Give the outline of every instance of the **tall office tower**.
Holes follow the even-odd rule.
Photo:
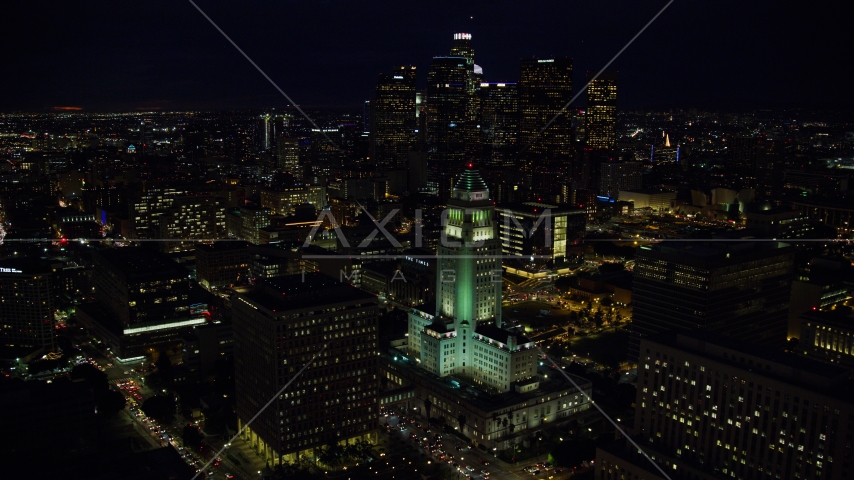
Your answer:
[[[272,114],[266,113],[255,118],[254,125],[254,141],[256,149],[260,151],[265,151],[270,149],[273,142],[271,137],[272,121]]]
[[[634,428],[634,445],[617,443],[597,451],[594,478],[604,480],[636,479],[663,480],[662,469],[673,480],[714,480],[726,478],[750,480],[783,479],[854,479],[850,460],[851,436],[854,431],[854,406],[851,383],[846,369],[813,361],[790,354],[766,350],[748,342],[741,342],[706,332],[691,332],[645,339],[641,343]],[[650,463],[650,458],[658,464],[658,468]]]
[[[474,50],[472,44],[472,35],[469,33],[454,33],[453,38],[454,38],[454,42],[450,52],[450,56],[458,56],[465,57],[469,63],[474,64]]]
[[[589,81],[596,73],[586,72],[589,84],[587,89],[586,130],[586,145],[594,149],[613,150],[615,145],[615,131],[617,104],[618,80],[618,72],[604,72],[594,80]]]
[[[292,174],[295,180],[302,180],[304,176],[299,161],[299,139],[296,137],[283,136],[277,138],[276,146],[277,160],[277,169],[281,172],[286,172]]]
[[[428,181],[431,188],[438,192],[440,198],[446,198],[450,193],[453,181],[463,170],[466,160],[466,148],[472,137],[468,130],[476,128],[475,119],[469,115],[470,94],[467,90],[467,84],[473,72],[473,65],[464,57],[434,57],[428,73],[427,131],[428,135]]]
[[[503,167],[511,167],[515,165],[519,125],[519,97],[516,83],[481,83],[478,94],[479,100],[482,155],[483,163],[488,166]]]
[[[312,176],[316,178],[329,176],[331,169],[341,166],[343,157],[342,152],[335,144],[339,136],[339,128],[330,128],[316,129],[311,129],[309,153],[310,163]],[[315,179],[311,179],[311,183],[317,183]]]
[[[618,198],[619,191],[632,190],[637,190],[642,188],[642,165],[638,162],[622,162],[612,163],[608,162],[599,164],[600,177],[599,182],[599,195],[614,198]]]
[[[287,113],[276,113],[271,116],[269,134],[270,143],[268,148],[275,151],[277,145],[276,143],[279,137],[288,135],[292,120],[292,116]]]
[[[243,433],[271,465],[316,456],[318,447],[364,440],[375,443],[378,420],[378,360],[377,329],[379,312],[376,297],[318,272],[267,279],[252,291],[238,296],[234,299],[233,316],[237,422],[242,426],[260,414]],[[279,391],[316,355],[316,359],[283,391]],[[263,408],[272,398],[277,398],[268,408]]]
[[[480,111],[478,91],[483,80],[483,72],[482,67],[474,63],[474,50],[472,44],[472,35],[468,33],[455,33],[453,45],[450,52],[451,56],[464,56],[472,68],[467,71],[466,88],[468,99],[466,113],[467,121],[464,125],[466,138],[465,151],[467,158],[474,159],[481,159],[481,141],[479,127],[479,116]]]
[[[520,60],[520,79],[518,84],[520,117],[519,143],[523,172],[533,182],[535,177],[546,179],[564,176],[569,169],[572,158],[572,123],[568,112],[560,113],[572,98],[572,58],[549,58],[543,59],[533,58]],[[537,193],[547,193],[555,186],[546,183],[542,185],[532,185]],[[552,122],[546,130],[540,133],[548,123]]]
[[[372,116],[371,109],[371,101],[369,100],[364,101],[362,117],[363,127],[363,132],[369,133],[371,130],[371,120]]]
[[[143,327],[178,318],[187,317],[188,313],[190,288],[186,272],[165,254],[150,252],[137,247],[98,250],[93,253],[93,281],[96,302],[107,311],[111,319],[116,319],[127,335],[129,327]]]
[[[747,136],[732,136],[727,139],[727,171],[744,179],[744,186],[756,186],[756,172],[757,146],[760,141],[758,138]]]
[[[665,331],[684,331],[703,328],[759,345],[777,346],[784,345],[786,341],[793,266],[793,251],[788,245],[776,242],[693,242],[675,243],[666,242],[642,247],[637,250],[633,287],[633,316],[629,349],[631,358],[637,358],[640,339]]]
[[[139,145],[136,151],[140,151],[143,156],[148,155],[153,150],[152,146],[153,123],[152,119],[147,118],[140,121],[139,130]]]
[[[371,159],[379,171],[406,167],[409,149],[414,141],[416,126],[416,70],[414,66],[395,67],[390,74],[380,74],[376,87],[376,95],[372,103]]]
[[[44,354],[54,350],[54,316],[53,303],[57,293],[52,270],[49,265],[36,260],[22,259],[7,259],[0,264],[0,346],[12,347],[21,352],[18,356],[23,357],[40,348],[44,348]]]

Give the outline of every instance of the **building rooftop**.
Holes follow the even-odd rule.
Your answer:
[[[197,243],[195,247],[197,251],[201,250],[207,252],[230,250],[235,250],[246,249],[250,244],[244,241],[235,241],[221,240],[212,243],[212,244]]]
[[[533,401],[541,397],[567,389],[574,389],[573,385],[557,372],[552,376],[540,381],[538,389],[522,393],[513,390],[498,394],[487,393],[475,384],[455,376],[449,377],[440,377],[418,366],[401,352],[391,349],[390,352],[382,352],[380,357],[390,364],[398,365],[419,377],[424,381],[432,383],[435,387],[453,395],[473,406],[483,411],[488,412],[505,409],[524,402]],[[583,378],[567,373],[580,388],[585,389],[591,388],[591,382]],[[457,387],[451,384],[451,380],[457,381],[463,388]],[[393,359],[400,357],[407,360],[402,361]]]
[[[147,250],[140,247],[123,247],[97,250],[96,254],[119,271],[129,278],[138,277],[177,277],[186,278],[187,274],[180,266],[164,254]]]
[[[319,273],[307,273],[278,277],[266,280],[256,288],[245,294],[247,298],[274,312],[284,312],[329,304],[334,304],[362,300],[371,300],[376,301],[376,296],[363,291],[336,279]]]
[[[757,242],[717,241],[673,242],[666,241],[652,245],[642,246],[638,249],[638,255],[656,258],[666,258],[671,255],[675,261],[686,262],[693,260],[722,267],[728,264],[739,263],[747,259],[761,258],[763,256],[773,256],[782,254],[790,250],[790,246],[782,242]]]
[[[33,258],[12,258],[0,261],[0,274],[43,274],[53,272],[49,262]]]
[[[550,209],[552,214],[559,213],[571,213],[586,214],[586,210],[567,204],[560,204],[560,205],[535,202],[518,202],[516,203],[503,203],[497,206],[497,209],[502,210],[508,210],[517,213],[536,215],[538,215],[544,211],[542,210]]]
[[[719,362],[735,366],[754,373],[810,389],[822,389],[827,394],[835,396],[844,395],[850,398],[850,392],[854,391],[854,383],[848,380],[849,369],[843,367],[831,365],[796,355],[771,349],[742,341],[716,333],[703,330],[696,330],[679,333],[668,332],[649,339],[642,340],[642,344],[647,341],[681,349],[707,358]]]
[[[509,336],[513,336],[516,337],[517,345],[525,344],[532,342],[529,338],[519,333],[510,331],[502,328],[497,327],[493,324],[489,323],[490,324],[478,324],[476,328],[475,333],[499,342],[506,345]]]
[[[455,190],[459,190],[471,192],[476,191],[486,191],[488,188],[478,171],[470,167],[465,169],[457,181],[454,188]]]
[[[621,192],[643,194],[651,195],[656,194],[676,194],[677,192],[672,190],[661,188],[645,188],[643,189],[625,190],[621,190]]]

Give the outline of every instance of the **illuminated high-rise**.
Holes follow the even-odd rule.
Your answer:
[[[482,155],[483,163],[488,166],[505,167],[515,166],[515,157],[518,140],[519,120],[519,101],[517,83],[481,83],[478,93],[480,113],[479,113]]]
[[[372,102],[371,159],[379,170],[405,168],[408,160],[408,150],[415,140],[416,120],[416,70],[414,66],[395,67],[390,74],[380,74],[376,87],[376,96]]]
[[[434,57],[429,70],[427,91],[428,95],[427,113],[428,149],[428,184],[439,193],[440,197],[446,197],[450,192],[453,180],[462,170],[466,160],[466,145],[469,139],[468,130],[473,127],[474,119],[469,116],[469,93],[467,89],[467,83],[473,71],[473,65],[463,56],[450,56],[448,57]]]
[[[572,99],[572,58],[530,58],[521,60],[520,77],[518,85],[519,94],[520,124],[519,144],[524,150],[521,156],[525,173],[530,175],[537,170],[546,170],[553,175],[565,170],[572,157],[572,128],[570,116],[561,111]]]
[[[593,73],[588,71],[588,77],[586,121],[587,146],[594,149],[600,149],[613,150],[615,143],[615,131],[617,100],[618,72],[603,72],[596,79],[591,81]]]
[[[472,35],[469,33],[454,33],[454,42],[450,52],[450,56],[459,56],[466,57],[469,63],[474,64],[474,50],[472,44]]]
[[[317,456],[319,448],[332,444],[351,443],[361,440],[376,443],[378,419],[378,362],[377,325],[379,313],[376,297],[331,277],[314,272],[271,279],[262,282],[252,290],[234,297],[233,317],[236,397],[235,408],[240,426],[248,425],[241,435],[257,448],[259,455],[272,465]],[[312,365],[300,373],[290,388],[281,391],[316,354]],[[271,398],[276,401],[266,407]]]
[[[299,138],[281,135],[277,138],[276,145],[276,151],[277,167],[280,172],[286,172],[290,173],[298,180],[302,180],[303,176],[299,160]]]
[[[57,285],[50,265],[37,260],[19,259],[10,259],[0,263],[0,345],[7,347],[16,347],[31,350],[43,348],[46,353],[54,350],[54,300],[57,295]]]

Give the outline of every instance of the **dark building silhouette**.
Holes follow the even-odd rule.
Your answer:
[[[518,83],[520,116],[519,144],[521,149],[522,169],[532,182],[532,187],[536,193],[549,194],[556,186],[550,181],[566,174],[569,168],[572,157],[572,124],[570,115],[562,110],[572,98],[572,58],[529,58],[520,60],[520,79]]]
[[[666,242],[655,245],[641,247],[637,250],[633,287],[633,320],[631,328],[630,357],[637,358],[640,339],[665,331],[685,331],[702,328],[760,345],[781,346],[786,342],[789,304],[793,271],[793,251],[788,245],[776,242]]]

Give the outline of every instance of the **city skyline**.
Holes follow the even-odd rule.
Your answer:
[[[574,58],[576,91],[584,84],[586,70],[598,71],[664,3],[657,5],[578,5],[548,4],[548,16],[511,4],[478,4],[462,8],[442,4],[430,9],[403,8],[398,11],[380,3],[357,7],[332,2],[310,7],[293,4],[228,9],[218,4],[198,4],[299,104],[305,106],[355,106],[372,95],[376,75],[394,65],[413,64],[419,69],[418,89],[424,88],[431,57],[446,54],[451,32],[470,32],[487,82],[518,81],[520,58],[562,56]],[[288,103],[187,3],[165,11],[166,3],[154,2],[127,20],[149,28],[130,27],[119,21],[127,15],[117,6],[93,5],[85,12],[54,6],[38,10],[41,21],[37,27],[14,23],[5,27],[5,55],[17,74],[3,78],[0,87],[13,93],[0,103],[0,111],[46,111],[59,106],[81,107],[88,111],[278,108]],[[843,83],[851,67],[833,60],[833,47],[850,43],[833,24],[841,20],[823,5],[804,12],[777,5],[773,10],[766,4],[739,5],[737,11],[718,5],[675,2],[611,67],[621,75],[621,109],[679,106],[687,108],[729,104],[824,106],[843,105],[853,100]],[[382,22],[395,14],[421,19],[415,28],[394,22]],[[29,14],[38,5],[12,6],[7,21]],[[801,59],[798,70],[782,67],[792,55]],[[20,39],[29,39],[30,48],[19,48]],[[829,22],[820,29],[808,28],[818,22]],[[719,26],[727,25],[727,35],[720,35]]]
[[[120,480],[326,480],[330,479],[517,480],[524,476],[552,480],[849,480],[854,418],[854,97],[847,81],[854,69],[843,54],[851,50],[844,16],[825,4],[806,9],[768,2],[517,2],[498,0],[421,5],[331,0],[236,3],[210,0],[152,1],[132,8],[107,2],[50,5],[37,1],[9,5],[0,19],[0,45],[8,72],[0,81],[0,282],[0,424],[11,426],[6,465],[31,476]]]

